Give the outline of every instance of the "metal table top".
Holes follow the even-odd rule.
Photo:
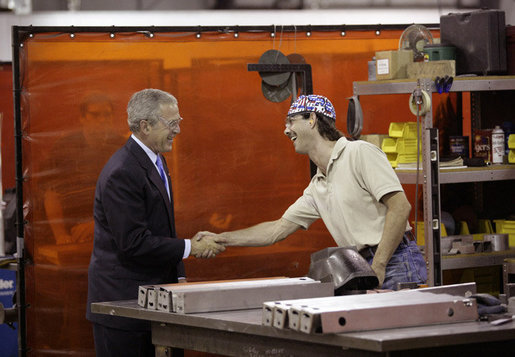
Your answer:
[[[261,325],[261,309],[244,310],[189,314],[179,314],[141,308],[137,304],[136,300],[92,303],[92,312],[139,319],[156,322],[155,326],[174,325],[195,328],[217,332],[245,334],[278,340],[299,341],[306,343],[351,349],[379,352],[397,351],[413,349],[429,348],[436,346],[452,346],[465,344],[515,340],[515,321],[496,326],[484,321],[480,321],[449,324],[445,324],[391,329],[355,332],[336,334],[306,334],[301,332]]]

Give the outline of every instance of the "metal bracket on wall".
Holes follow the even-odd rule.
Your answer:
[[[313,94],[312,78],[311,65],[307,64],[248,64],[247,71],[268,72],[274,72],[278,73],[283,72],[289,72],[300,73],[302,76],[302,94]]]
[[[313,94],[312,73],[311,69],[311,65],[307,64],[248,64],[247,67],[248,71],[267,72],[274,72],[279,73],[283,72],[300,73],[302,77],[302,94],[306,95]],[[312,177],[316,174],[317,168],[315,164],[310,160],[310,177]],[[294,100],[292,97],[292,102]]]

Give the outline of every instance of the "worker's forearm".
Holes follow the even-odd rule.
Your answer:
[[[226,241],[225,246],[268,246],[286,238],[290,234],[297,230],[300,226],[285,220],[281,219],[274,221],[264,222],[251,227],[230,232],[225,232],[221,234]]]
[[[393,213],[386,216],[385,226],[381,240],[377,248],[373,261],[374,267],[378,267],[385,268],[388,262],[401,241],[405,231],[407,217],[401,217],[397,216]]]
[[[396,249],[401,241],[406,229],[406,223],[409,217],[409,213],[411,209],[409,203],[405,197],[404,193],[400,194],[397,196],[391,196],[387,198],[387,204],[388,208],[385,220],[385,224],[382,237],[373,260],[373,268],[379,268],[384,269]]]

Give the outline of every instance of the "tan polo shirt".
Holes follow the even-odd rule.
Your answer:
[[[403,190],[398,178],[387,159],[385,154],[377,147],[364,141],[350,141],[342,137],[337,142],[333,150],[327,169],[327,176],[318,171],[300,198],[285,211],[283,218],[300,225],[306,230],[317,218],[322,218],[325,224],[338,246],[356,246],[358,250],[367,245],[377,245],[381,238],[385,222],[386,206],[380,202],[381,197],[389,193]]]

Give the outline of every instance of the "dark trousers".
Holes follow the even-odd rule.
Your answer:
[[[108,327],[94,323],[93,328],[96,356],[100,357],[155,357],[155,351],[151,339],[151,331],[130,331],[117,329]]]
[[[116,329],[93,323],[93,328],[96,357],[155,357],[155,349],[152,343],[150,331],[131,331]],[[172,357],[180,357],[184,356],[184,350],[172,348]]]

